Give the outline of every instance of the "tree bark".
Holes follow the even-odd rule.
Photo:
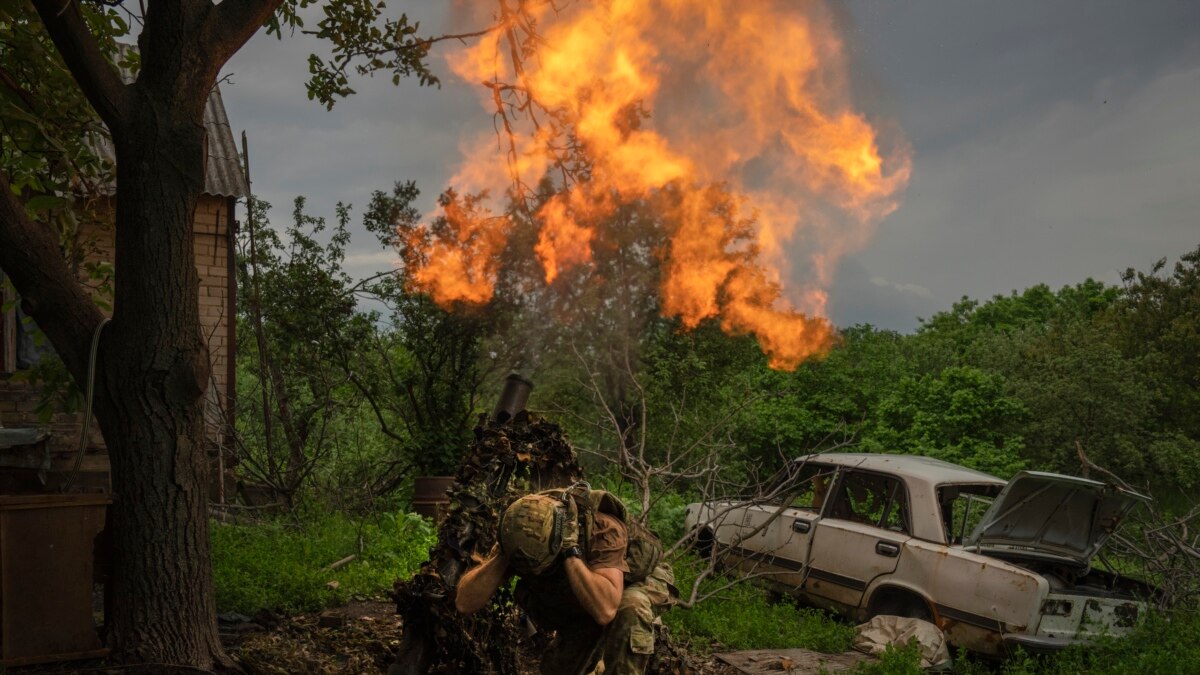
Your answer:
[[[135,104],[125,127],[133,133],[115,134],[119,198],[117,206],[114,316],[102,339],[102,392],[95,409],[110,453],[115,500],[112,510],[112,611],[108,621],[111,648],[122,661],[178,664],[208,668],[225,659],[218,638],[210,564],[207,510],[208,466],[204,449],[203,394],[210,378],[208,353],[200,325],[192,224],[195,207],[204,182],[204,129],[201,108],[181,109],[147,89],[135,88]]]
[[[142,68],[136,83],[127,86],[102,55],[76,0],[33,0],[44,25],[80,88],[109,128],[118,157],[114,315],[101,340],[95,413],[110,453],[115,502],[111,510],[112,571],[108,638],[115,660],[189,672],[229,664],[218,639],[209,550],[207,507],[208,467],[204,445],[203,394],[210,378],[207,348],[200,327],[193,235],[194,208],[204,186],[205,152],[203,109],[223,63],[261,26],[282,0],[243,0],[215,5],[207,0],[151,0],[139,38]],[[30,313],[62,357],[77,384],[85,382],[89,339],[101,316],[64,263],[49,230],[30,220],[0,174],[0,262],[29,306]]]

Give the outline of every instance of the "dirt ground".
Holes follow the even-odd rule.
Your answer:
[[[220,615],[220,635],[228,654],[237,660],[246,675],[384,675],[397,653],[403,632],[402,621],[392,602],[373,600],[356,600],[345,606],[322,612],[290,616],[261,612],[252,617],[230,613]],[[694,655],[677,645],[672,655],[685,659],[686,664],[657,670],[657,675],[741,675],[745,673],[779,673],[785,675],[840,671],[862,657],[843,663],[847,655],[824,655],[798,650],[763,651],[711,654],[711,645],[702,650],[707,656]],[[108,666],[99,659],[7,669],[14,675],[69,675],[75,673],[94,675],[126,675],[161,671]],[[532,645],[519,645],[522,673],[537,675],[537,654]]]
[[[253,618],[224,615],[221,626],[222,640],[231,655],[238,659],[249,675],[325,675],[342,674],[375,675],[385,673],[396,653],[404,628],[393,603],[380,601],[355,601],[346,606],[321,613],[284,617],[261,613]],[[700,675],[736,675],[739,671],[713,657],[695,658],[688,669],[676,672]],[[524,672],[536,675],[536,654],[525,645],[520,659]]]
[[[239,661],[247,673],[269,675],[355,673],[367,674],[384,673],[399,648],[403,625],[393,602],[369,601],[353,601],[346,606],[322,612],[288,617],[262,612],[252,618],[228,614],[221,616],[221,638],[229,654]]]
[[[222,637],[231,655],[238,658],[249,675],[321,675],[339,673],[370,675],[385,673],[400,644],[403,627],[392,603],[377,601],[356,601],[346,606],[321,613],[287,617],[261,615],[243,624],[223,622]],[[688,665],[658,671],[660,675],[740,675],[744,673],[776,673],[791,675],[848,670],[867,657],[860,654],[823,654],[797,649],[793,650],[762,650],[701,656],[687,655]],[[536,652],[524,644],[520,660],[525,673],[537,675]]]

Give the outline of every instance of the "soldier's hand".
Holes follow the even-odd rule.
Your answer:
[[[568,498],[564,506],[564,522],[562,532],[562,540],[560,551],[564,551],[579,545],[579,525],[578,508],[573,498]]]

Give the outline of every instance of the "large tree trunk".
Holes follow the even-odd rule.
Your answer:
[[[110,645],[121,660],[192,665],[207,668],[223,657],[218,639],[209,555],[207,508],[208,468],[204,449],[203,394],[209,381],[209,360],[200,325],[192,226],[194,211],[204,178],[204,130],[201,112],[171,106],[146,91],[140,91],[126,133],[117,137],[118,173],[114,317],[103,338],[103,395],[96,410],[110,454],[115,502],[112,508],[112,591],[115,597],[110,618]]]
[[[209,379],[209,363],[199,322],[198,289],[192,238],[194,207],[203,187],[205,155],[203,109],[222,65],[260,28],[282,0],[239,0],[215,4],[206,0],[159,0],[148,3],[138,40],[142,59],[136,84],[125,84],[101,51],[77,0],[32,0],[44,26],[79,87],[112,134],[117,156],[116,282],[113,320],[102,335],[95,413],[110,452],[115,499],[110,525],[113,556],[108,640],[117,660],[150,665],[155,672],[203,670],[226,662],[217,637],[207,523],[207,472],[201,397]],[[53,231],[31,220],[0,167],[0,263],[15,285],[28,311],[48,337],[81,388],[87,380],[88,344],[102,317],[63,260]]]

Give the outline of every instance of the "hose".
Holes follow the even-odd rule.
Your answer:
[[[89,435],[92,412],[96,363],[100,338],[102,330],[112,319],[104,318],[95,329],[91,344],[85,394],[85,414],[80,439],[78,452],[72,469],[62,487],[62,492],[68,492],[73,485],[79,473],[86,448]]]

